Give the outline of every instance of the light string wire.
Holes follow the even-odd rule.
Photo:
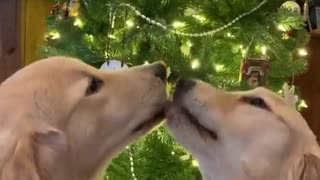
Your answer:
[[[261,8],[262,6],[268,2],[268,0],[263,0],[262,2],[252,9],[251,10],[240,15],[228,23],[216,29],[211,30],[206,32],[198,33],[186,33],[171,29],[159,22],[151,19],[140,12],[136,7],[131,5],[131,4],[126,3],[122,3],[118,6],[121,6],[126,7],[130,9],[138,16],[145,20],[150,24],[157,26],[165,30],[178,35],[188,37],[202,37],[211,36],[231,26],[244,17],[249,15]]]

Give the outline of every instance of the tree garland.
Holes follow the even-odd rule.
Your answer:
[[[201,37],[212,36],[217,33],[231,26],[242,18],[251,14],[260,8],[266,3],[269,1],[267,0],[265,0],[263,1],[255,7],[249,11],[242,14],[237,17],[228,23],[223,26],[216,29],[211,30],[206,32],[200,33],[187,33],[181,32],[174,30],[171,29],[161,23],[151,19],[143,14],[135,7],[130,4],[126,3],[121,3],[120,6],[123,6],[128,8],[132,10],[138,16],[145,20],[149,23],[157,26],[172,33],[182,36],[189,37]]]

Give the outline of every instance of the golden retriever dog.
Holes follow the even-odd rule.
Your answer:
[[[174,135],[193,155],[198,160],[200,170],[204,179],[209,180],[320,180],[320,150],[316,138],[301,115],[281,98],[270,91],[263,88],[258,88],[244,92],[226,92],[215,88],[205,83],[191,80],[180,80],[176,85],[173,103],[168,112],[168,125]]]
[[[103,72],[87,65],[78,60],[64,57],[51,57],[37,62],[22,69],[10,77],[0,85],[0,180],[85,180],[92,179],[98,176],[105,165],[116,155],[135,139],[143,135],[160,122],[166,103],[166,67],[160,63],[110,72]]]

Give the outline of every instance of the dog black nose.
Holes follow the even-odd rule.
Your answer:
[[[167,78],[167,69],[165,65],[166,64],[160,63],[155,63],[149,66],[151,66],[150,68],[152,69],[152,73],[157,77],[161,79],[161,80],[165,82]]]
[[[176,84],[175,96],[179,96],[181,94],[186,92],[190,90],[195,86],[196,82],[196,81],[189,79],[180,79]]]

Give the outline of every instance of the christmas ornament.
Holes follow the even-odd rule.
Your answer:
[[[128,67],[127,65],[122,62],[118,60],[107,60],[100,68],[101,70],[112,71],[123,69],[127,69]]]
[[[60,1],[57,1],[57,2],[52,8],[50,12],[51,15],[56,15],[59,11],[60,5]]]
[[[69,10],[67,2],[64,2],[61,10],[62,16],[64,18],[68,18],[69,16]]]
[[[265,86],[266,84],[267,75],[269,68],[269,62],[267,59],[263,59],[259,58],[260,59],[254,58],[245,58],[244,60],[243,58],[243,63],[241,69],[241,82],[246,84],[250,86],[251,87]]]
[[[289,89],[289,85],[286,83],[285,82],[282,88],[283,92],[283,94],[284,98],[287,103],[294,108],[296,108],[296,105],[298,101],[298,97],[299,96],[295,95],[295,87],[293,84]]]
[[[79,0],[70,0],[69,7],[69,13],[71,17],[75,17],[79,16],[80,4]]]
[[[299,13],[301,13],[301,8],[297,2],[293,1],[287,1],[281,5],[281,8],[293,11]]]

